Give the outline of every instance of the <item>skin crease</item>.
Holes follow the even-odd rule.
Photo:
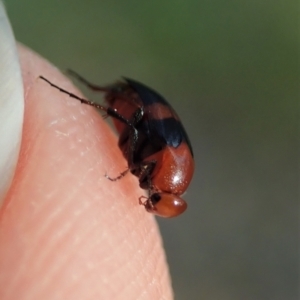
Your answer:
[[[0,300],[72,299],[173,299],[168,269],[160,236],[155,219],[138,204],[138,198],[145,193],[139,188],[137,178],[130,174],[118,182],[111,182],[104,177],[105,171],[112,177],[116,176],[128,166],[117,145],[116,137],[94,108],[83,105],[56,90],[38,78],[39,74],[71,92],[81,95],[61,73],[47,62],[21,45],[19,49],[25,88],[25,116],[22,145],[16,175],[0,212]]]

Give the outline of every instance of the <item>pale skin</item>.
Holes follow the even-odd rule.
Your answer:
[[[58,299],[173,299],[170,279],[160,235],[155,219],[138,202],[138,198],[145,193],[139,187],[137,178],[129,174],[117,182],[112,182],[105,178],[105,173],[114,178],[128,166],[117,145],[117,137],[94,108],[84,105],[52,88],[37,76],[42,75],[62,87],[81,96],[80,92],[55,68],[46,61],[24,47],[19,47],[25,91],[25,111],[22,146],[15,176],[0,213],[0,299],[32,300],[39,299],[47,300]],[[104,77],[99,83],[107,83]]]

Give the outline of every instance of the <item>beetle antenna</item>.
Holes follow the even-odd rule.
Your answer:
[[[54,84],[50,81],[44,77],[43,76],[39,76],[39,78],[43,80],[49,84],[51,86],[57,89],[61,92],[66,94],[70,97],[80,101],[81,103],[89,105],[101,110],[107,112],[107,108],[101,105],[88,100],[80,97],[58,86]]]

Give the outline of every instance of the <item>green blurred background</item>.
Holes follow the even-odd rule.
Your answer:
[[[185,197],[189,204],[189,209],[183,216],[170,220],[159,219],[172,276],[176,299],[237,300],[267,299],[278,300],[299,299],[298,290],[298,212],[297,125],[299,93],[299,25],[298,21],[299,3],[288,1],[239,1],[235,0],[137,1],[111,1],[6,0],[6,6],[17,39],[42,55],[62,69],[72,68],[95,83],[109,83],[123,75],[139,80],[161,92],[172,104],[180,115],[190,136],[194,149],[197,169],[194,179]]]

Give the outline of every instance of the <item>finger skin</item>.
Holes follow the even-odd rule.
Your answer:
[[[70,91],[80,95],[70,82],[48,63],[24,47],[20,46],[20,59],[23,73],[25,92],[25,117],[21,150],[15,177],[0,213],[0,299],[34,300],[41,299],[173,299],[168,270],[160,236],[155,220],[138,202],[138,197],[144,193],[139,187],[137,178],[129,174],[117,182],[111,182],[104,177],[105,172],[114,177],[125,169],[127,165],[117,145],[116,137],[95,109],[80,103],[59,92],[37,77],[42,75]]]

